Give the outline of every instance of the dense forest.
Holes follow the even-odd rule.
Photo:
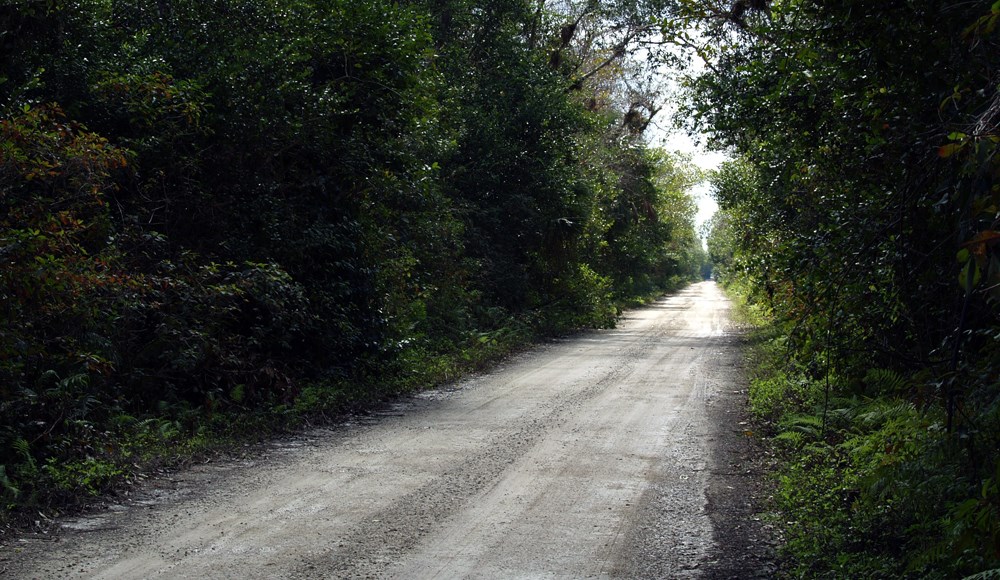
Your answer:
[[[657,29],[651,8],[632,3],[548,5],[524,1],[417,0],[410,2],[339,0],[36,0],[0,6],[0,469],[0,525],[23,512],[50,514],[81,498],[121,486],[158,463],[236,437],[292,426],[446,380],[532,340],[580,328],[612,325],[622,306],[698,278],[704,254],[694,229],[695,206],[685,191],[702,177],[685,157],[648,146],[643,136],[660,107],[639,40]]]
[[[769,322],[756,335],[757,369],[751,388],[751,405],[781,455],[775,499],[791,576],[810,578],[995,577],[1000,573],[1000,457],[1000,185],[1000,2],[917,0],[828,2],[683,2],[686,12],[675,22],[686,34],[707,61],[705,72],[688,77],[684,114],[718,146],[731,149],[732,157],[711,179],[721,210],[714,219],[708,248],[723,280],[746,295],[751,317]]]
[[[1000,569],[1000,76],[1000,2],[943,0],[565,0],[208,0],[34,0],[0,6],[0,507],[0,524],[120,486],[158,462],[226,439],[288,427],[454,377],[534,339],[585,327],[612,325],[622,306],[698,278],[704,258],[687,189],[703,177],[686,156],[650,147],[647,134],[665,109],[732,159],[709,177],[720,208],[709,227],[708,252],[719,280],[741,299],[751,333],[750,409],[758,422],[754,430],[776,452],[774,502],[766,507],[783,541],[783,571],[803,578],[994,577]],[[673,97],[656,78],[666,67],[676,71]]]

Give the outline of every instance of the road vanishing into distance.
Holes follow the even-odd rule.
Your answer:
[[[713,282],[704,282],[626,314],[616,329],[588,332],[554,341],[512,358],[488,372],[446,387],[404,398],[372,415],[248,450],[244,457],[210,462],[146,482],[141,490],[82,517],[63,521],[59,530],[43,537],[26,535],[1,548],[0,567],[11,578],[406,578],[687,578],[753,576],[750,570],[736,571],[723,536],[732,531],[725,505],[745,505],[739,475],[718,448],[720,439],[739,437],[740,345],[729,324],[729,303]],[[728,572],[717,570],[727,560]]]

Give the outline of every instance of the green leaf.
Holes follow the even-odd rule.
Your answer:
[[[981,271],[976,261],[974,260],[970,260],[966,262],[959,275],[959,284],[963,290],[968,291],[977,286],[981,278]],[[971,274],[971,285],[969,284],[970,280],[970,272]]]

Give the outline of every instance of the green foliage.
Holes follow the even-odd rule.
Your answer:
[[[999,51],[995,25],[1000,6],[990,2],[852,1],[833,3],[771,2],[736,11],[718,2],[679,2],[666,30],[695,25],[705,40],[700,52],[709,64],[684,82],[690,98],[684,110],[715,144],[732,149],[736,160],[719,170],[712,182],[722,211],[709,250],[773,317],[787,361],[767,364],[751,388],[755,413],[771,421],[786,457],[780,502],[786,517],[790,571],[801,577],[957,577],[997,568],[994,477],[1000,446],[996,424],[998,393],[997,235],[1000,163],[996,154],[1000,97],[994,71]]]
[[[491,362],[540,335],[614,323],[621,304],[695,280],[704,258],[693,229],[693,205],[684,190],[700,178],[686,158],[650,149],[640,137],[656,107],[624,104],[606,93],[639,65],[613,66],[626,52],[586,54],[584,44],[560,40],[566,16],[523,2],[336,0],[115,2],[19,2],[0,10],[0,285],[0,495],[5,510],[40,508],[111,489],[132,477],[135,467],[226,440],[244,423],[261,432],[447,380]],[[586,9],[579,22],[608,38],[627,26],[631,43],[652,30],[650,7],[623,3]],[[566,58],[558,67],[550,61],[556,45]]]
[[[44,475],[57,490],[79,496],[95,495],[104,490],[104,486],[124,474],[123,469],[113,462],[103,461],[92,457],[88,457],[83,460],[67,463],[58,462],[54,458],[50,459],[43,469]]]
[[[997,462],[990,449],[977,445],[993,428],[982,422],[978,435],[967,431],[959,439],[947,433],[945,409],[916,405],[911,394],[912,382],[896,371],[872,368],[866,377],[865,398],[838,396],[849,389],[844,377],[831,376],[829,392],[823,380],[808,379],[806,367],[788,363],[787,339],[767,327],[755,329],[750,408],[766,427],[783,462],[778,471],[774,508],[782,523],[786,574],[797,578],[884,577],[956,578],[996,566],[998,555],[996,473]]]

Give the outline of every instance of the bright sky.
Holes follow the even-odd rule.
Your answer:
[[[650,140],[652,144],[661,146],[668,151],[678,151],[691,154],[693,162],[701,168],[708,170],[717,168],[723,162],[727,160],[727,156],[723,152],[707,151],[702,147],[698,146],[687,134],[681,131],[675,131]],[[691,193],[699,207],[695,222],[697,228],[709,220],[718,208],[717,204],[711,197],[709,193],[709,186],[706,181],[692,188]]]
[[[727,154],[716,151],[707,151],[696,143],[686,132],[658,125],[655,118],[649,129],[648,143],[653,146],[659,146],[669,151],[678,151],[690,154],[694,163],[702,169],[710,170],[718,168],[720,164],[728,159]],[[708,182],[703,182],[691,189],[690,193],[697,203],[698,209],[695,220],[696,231],[711,218],[718,208],[717,203],[710,196]],[[676,87],[671,70],[661,67],[660,71],[667,80],[665,86],[670,87],[670,93],[675,93],[668,98],[676,98]],[[673,113],[669,101],[658,120],[669,126],[669,119]],[[704,66],[699,58],[694,58],[692,71],[697,72]]]
[[[706,170],[717,169],[720,164],[728,159],[727,154],[716,151],[708,151],[696,143],[685,131],[672,128],[670,120],[674,112],[670,99],[678,98],[673,80],[669,80],[672,75],[669,69],[661,68],[661,73],[667,79],[664,86],[668,88],[668,100],[660,114],[650,125],[646,135],[647,143],[655,147],[661,147],[668,151],[677,151],[690,154],[694,163],[699,167]],[[701,225],[709,220],[718,208],[717,203],[710,196],[708,182],[703,182],[691,189],[690,193],[697,203],[698,209],[695,220],[696,231]],[[696,61],[694,69],[699,70],[700,66]]]

